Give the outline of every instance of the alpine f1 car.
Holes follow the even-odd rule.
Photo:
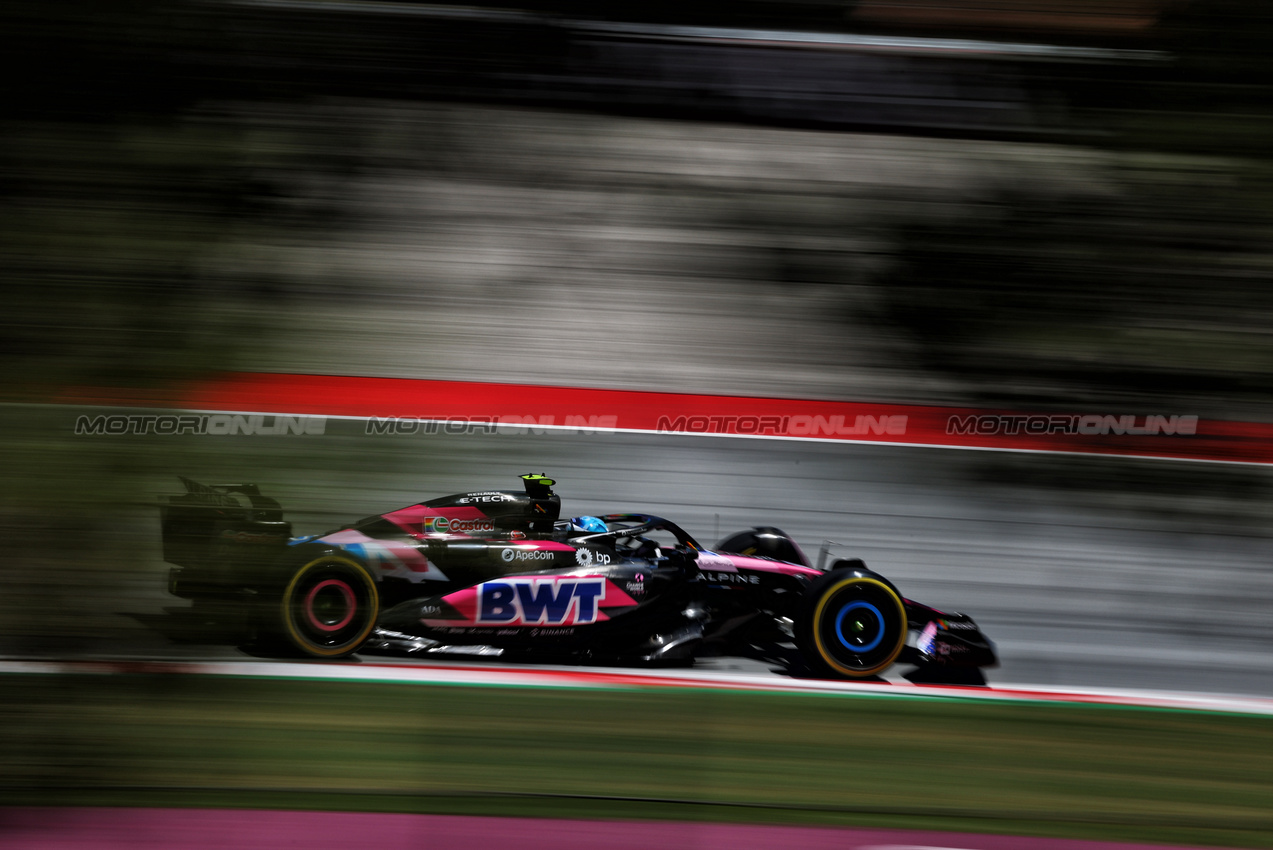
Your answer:
[[[367,518],[326,533],[294,538],[277,502],[262,495],[254,484],[207,486],[184,478],[186,494],[167,498],[161,508],[164,557],[172,565],[169,590],[178,597],[250,600],[262,635],[290,651],[327,659],[372,650],[432,655],[463,654],[539,660],[651,664],[687,663],[702,655],[744,655],[784,663],[790,671],[859,679],[875,677],[897,662],[917,665],[908,679],[984,683],[979,669],[997,664],[993,648],[969,616],[937,610],[904,597],[892,583],[856,559],[834,561],[826,571],[815,568],[794,541],[776,528],[756,528],[730,536],[710,551],[670,520],[637,512],[560,520],[560,498],[543,475],[523,475],[523,491],[487,490],[446,496]]]

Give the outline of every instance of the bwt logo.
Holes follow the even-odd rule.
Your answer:
[[[597,619],[599,602],[605,591],[605,578],[553,578],[512,580],[487,582],[479,586],[479,602],[477,623],[485,625],[573,625],[594,623]]]

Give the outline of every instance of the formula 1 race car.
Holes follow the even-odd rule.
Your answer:
[[[161,508],[165,560],[178,566],[170,572],[170,592],[182,598],[250,600],[261,636],[294,653],[331,658],[372,650],[422,655],[489,655],[512,659],[640,664],[688,663],[702,655],[741,655],[783,663],[790,672],[859,679],[876,677],[896,662],[915,664],[912,681],[985,684],[979,669],[997,664],[993,648],[970,617],[931,608],[904,597],[892,583],[856,559],[834,561],[827,571],[814,568],[799,547],[778,529],[763,527],[732,535],[708,551],[672,521],[638,512],[560,520],[560,498],[543,475],[523,475],[523,491],[480,491],[446,496],[364,519],[327,533],[294,538],[278,504],[251,485],[205,485],[183,478],[187,493],[169,498]]]

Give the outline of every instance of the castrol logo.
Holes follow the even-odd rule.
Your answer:
[[[468,520],[456,519],[451,519],[444,517],[431,517],[423,519],[422,526],[423,533],[463,533],[490,532],[495,530],[495,525],[488,519],[472,519]]]

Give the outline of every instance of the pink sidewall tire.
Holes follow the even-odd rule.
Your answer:
[[[365,643],[375,626],[379,613],[379,596],[375,580],[365,565],[344,554],[328,553],[309,560],[291,572],[278,600],[278,634],[287,644],[306,655],[323,658],[335,658],[352,654]]]

